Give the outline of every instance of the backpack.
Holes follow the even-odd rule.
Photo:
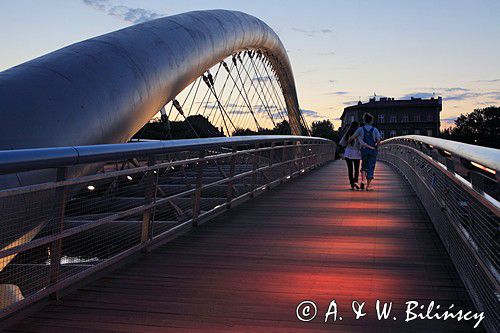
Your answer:
[[[362,127],[363,131],[363,139],[364,143],[370,146],[375,147],[376,143],[374,138],[374,134],[373,133],[375,128],[373,127],[369,130],[366,129],[365,126]]]

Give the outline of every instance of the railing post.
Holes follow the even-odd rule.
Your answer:
[[[446,158],[445,161],[447,170],[453,173],[455,172],[455,164],[454,160],[450,158]]]
[[[288,166],[287,159],[287,148],[286,141],[283,142],[282,155],[282,176],[283,180],[281,181],[284,181],[286,176],[287,176],[287,170]]]
[[[275,149],[275,142],[272,142],[271,147],[271,149],[269,155],[269,160],[268,164],[270,168],[269,169],[271,176],[271,181],[275,180],[274,179],[275,172],[274,168],[272,168],[274,161]],[[268,190],[271,188],[268,184],[267,188]]]
[[[57,188],[55,192],[55,200],[53,228],[54,234],[61,233],[64,229],[65,208],[68,195],[68,190],[66,186],[62,186]],[[62,243],[63,239],[57,239],[50,244],[50,266],[49,285],[52,286],[57,285],[59,280],[62,252]],[[67,176],[67,167],[59,167],[57,171],[56,181],[64,181]],[[58,292],[56,291],[49,295],[51,299],[58,299],[59,297]]]
[[[312,147],[307,149],[307,151],[310,156],[308,160],[308,169],[313,169],[317,164],[321,163],[322,157],[321,153],[322,149],[321,145],[315,143]]]
[[[253,198],[255,189],[257,176],[257,171],[260,154],[258,151],[255,151],[253,155],[252,169],[251,188],[251,195]],[[254,150],[258,150],[259,148],[259,144],[255,144],[254,149]]]
[[[300,152],[299,142],[295,141],[292,146],[292,154],[291,158],[293,161],[291,168],[290,174],[292,175],[292,174],[300,169],[300,164],[297,160],[297,156],[301,153]]]
[[[199,153],[199,162],[197,162],[196,186],[195,195],[194,193],[193,210],[193,214],[192,223],[194,227],[198,226],[198,221],[197,221],[200,211],[200,204],[202,187],[203,177],[203,164],[201,161],[205,156],[205,150],[201,150]]]
[[[148,243],[152,238],[153,209],[154,208],[149,208],[143,211],[143,216],[141,234],[141,243],[144,244]],[[148,205],[152,203],[154,199],[154,195],[156,191],[156,187],[155,174],[153,170],[147,170],[145,178],[145,199],[144,204]],[[151,167],[155,165],[155,155],[150,155],[148,159],[148,167]],[[148,251],[147,247],[143,249],[143,253]]]
[[[235,174],[236,154],[237,150],[234,146],[232,149],[232,153],[230,159],[230,166],[229,177],[230,179],[227,186],[227,191],[226,208],[229,209],[231,205],[231,203],[233,196],[233,192],[234,182],[232,178]]]
[[[470,171],[470,181],[472,185],[473,188],[477,191],[481,193],[484,193],[485,187],[485,177],[483,176],[479,173],[475,171]]]

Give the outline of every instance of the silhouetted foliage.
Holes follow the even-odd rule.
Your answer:
[[[250,129],[246,128],[248,129],[237,128],[232,134],[234,136],[246,136],[255,135],[259,135],[259,133]]]
[[[272,129],[263,128],[257,131],[252,130],[247,128],[248,129],[243,129],[239,128],[235,130],[232,134],[233,136],[254,135],[290,135],[291,133],[290,126],[288,122],[289,121],[284,120],[276,124],[276,126]]]
[[[338,142],[339,136],[339,135],[338,131],[335,131],[333,125],[330,120],[323,120],[321,121],[317,121],[313,122],[311,128],[311,132],[312,136],[325,138],[333,141]]]
[[[291,134],[291,130],[289,122],[285,120],[282,121],[276,124],[275,128],[272,130],[270,134],[275,135],[289,135]]]
[[[169,132],[167,123],[163,122],[159,119],[152,120],[145,125],[138,133],[134,135],[133,139],[151,139],[156,140],[179,139],[217,137],[225,136],[219,129],[211,124],[207,118],[201,115],[188,116],[185,121],[174,121],[170,122],[170,130]]]
[[[491,106],[481,109],[476,109],[472,112],[468,114],[459,116],[455,121],[455,127],[446,129],[441,133],[441,137],[445,139],[495,148],[500,148],[500,107],[495,106]]]
[[[137,133],[133,137],[133,139],[142,139],[159,140],[178,139],[216,137],[224,136],[223,132],[209,122],[207,118],[201,115],[188,116],[185,121],[171,121],[169,131],[167,123],[159,119],[155,119],[149,122]],[[257,131],[246,129],[236,129],[232,134],[233,136],[254,135],[287,135],[291,134],[290,127],[288,121],[284,120],[276,124],[275,128],[269,129],[264,128]]]

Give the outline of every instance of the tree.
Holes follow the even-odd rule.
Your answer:
[[[168,129],[168,125],[159,119],[155,119],[149,122],[137,133],[133,137],[133,139],[151,139],[156,140],[179,139],[216,137],[220,137],[224,136],[224,133],[212,124],[210,122],[207,118],[201,115],[188,116],[184,121],[170,121],[170,130]]]
[[[476,109],[472,112],[468,114],[459,116],[455,121],[455,127],[446,129],[442,133],[441,138],[467,143],[496,148],[500,148],[499,132],[500,130],[500,107],[495,106],[491,106],[481,109]]]
[[[339,137],[338,131],[335,131],[333,125],[330,120],[324,120],[320,121],[317,121],[313,122],[311,128],[312,136],[325,138],[334,141],[338,141],[338,135]]]
[[[258,135],[258,133],[248,128],[246,129],[240,128],[238,128],[234,130],[232,134],[234,136],[245,136],[254,135]]]

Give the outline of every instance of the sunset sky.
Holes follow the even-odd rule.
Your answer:
[[[261,18],[277,32],[288,50],[297,83],[300,103],[310,120],[328,118],[338,125],[343,108],[360,100],[365,101],[374,94],[398,98],[443,96],[444,102],[441,118],[446,124],[458,115],[486,105],[500,105],[500,1],[423,0],[417,1],[360,1],[354,0],[338,1],[330,0],[288,1],[266,0],[239,1],[233,0],[154,0],[142,1],[120,0],[20,0],[0,2],[0,41],[3,49],[0,55],[0,71],[66,45],[150,19],[194,10],[219,8],[243,11]]]

